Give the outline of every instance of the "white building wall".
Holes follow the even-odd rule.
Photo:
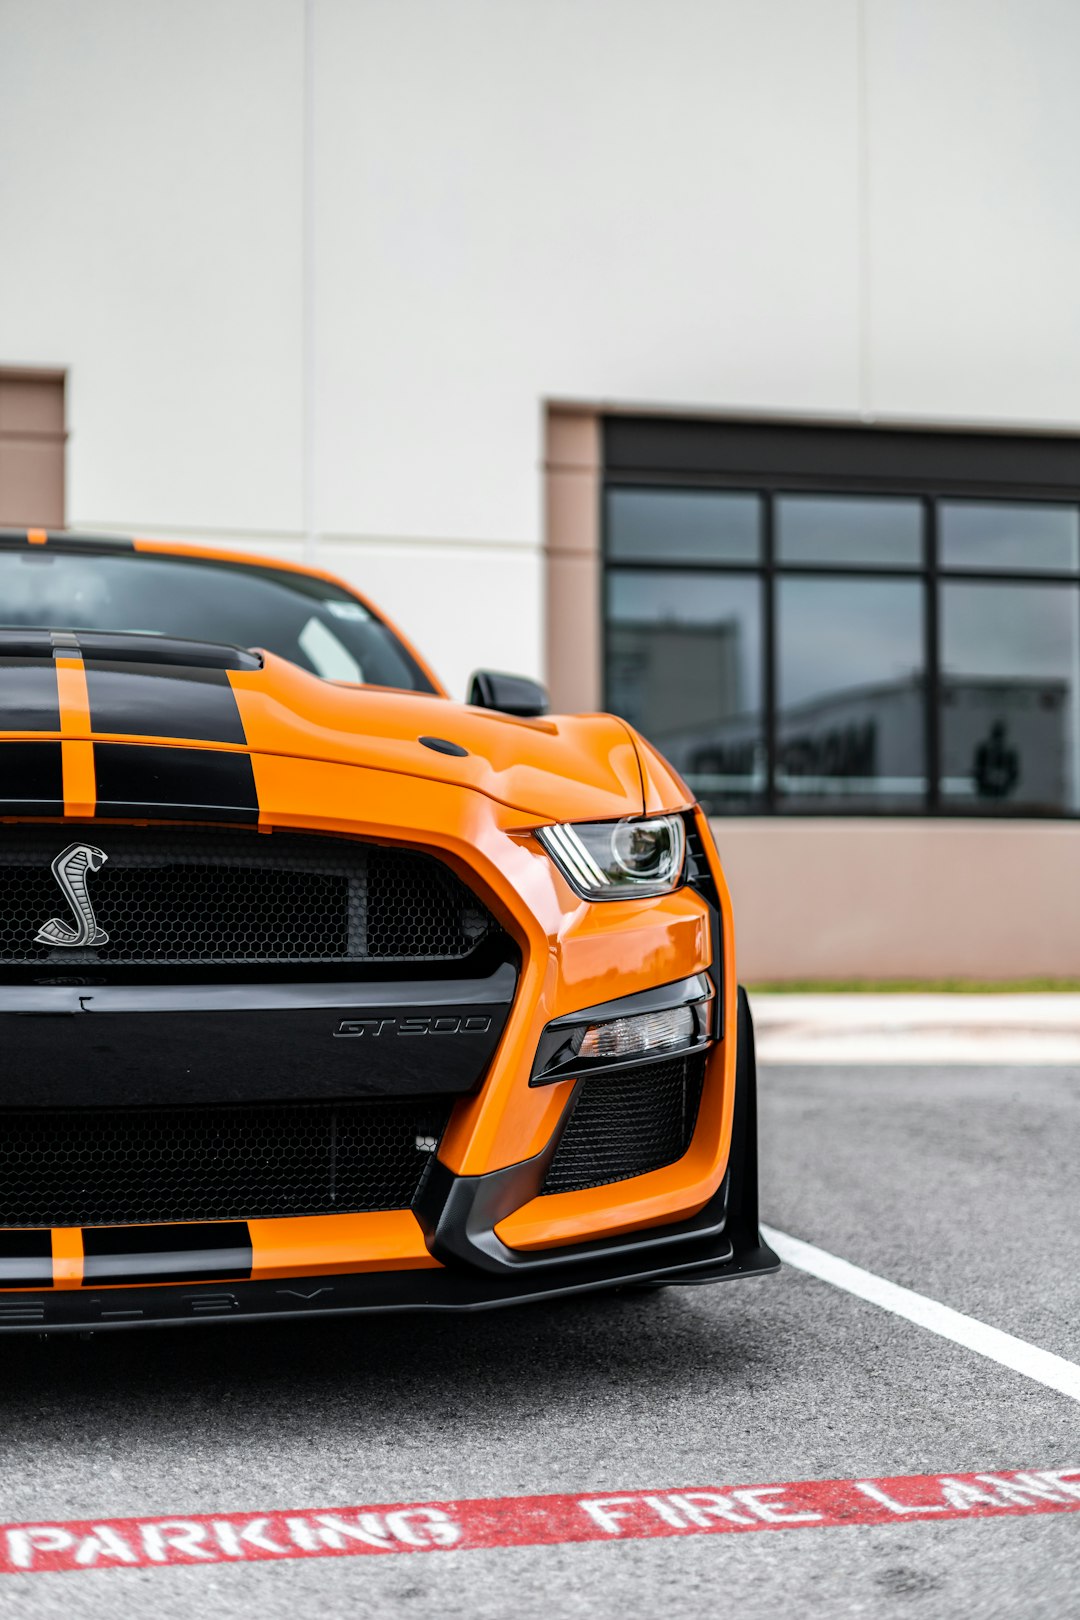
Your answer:
[[[300,61],[302,13],[294,0],[48,0],[0,0],[0,363],[52,364],[69,368],[69,523],[173,532],[285,535],[299,531],[300,379]]]
[[[1069,0],[493,0],[314,0],[314,515],[319,559],[383,601],[458,693],[475,663],[541,672],[541,452],[542,403],[551,398],[665,408],[1080,425],[1080,214],[1067,207],[1080,157],[1080,103],[1070,83],[1080,52],[1080,8]],[[302,525],[304,0],[0,0],[0,362],[69,367],[69,523],[238,542],[299,556]]]

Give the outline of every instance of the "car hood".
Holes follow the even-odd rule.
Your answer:
[[[198,761],[179,750],[311,761],[350,766],[465,788],[539,820],[597,819],[641,813],[644,804],[641,769],[632,733],[620,720],[604,714],[523,720],[454,703],[440,696],[330,684],[269,653],[257,658],[196,644],[163,646],[152,638],[117,638],[78,637],[80,643],[0,647],[0,744],[39,742],[93,742],[100,764],[117,758],[118,743],[168,749],[179,770]],[[38,772],[40,750],[24,756]]]
[[[641,774],[632,735],[623,723],[611,715],[564,716],[525,720],[454,703],[440,696],[329,684],[278,658],[266,654],[263,670],[230,675],[251,750],[345,763],[469,788],[504,804],[548,820],[641,814],[643,799]]]

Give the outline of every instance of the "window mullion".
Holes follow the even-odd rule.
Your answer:
[[[762,609],[764,618],[762,642],[763,652],[763,711],[766,770],[765,802],[769,813],[775,813],[778,807],[776,790],[777,756],[775,596],[775,494],[770,490],[762,493],[762,542],[763,570]]]
[[[938,523],[937,500],[929,497],[924,500],[926,582],[925,617],[924,735],[925,739],[927,786],[927,807],[930,813],[939,813],[941,806],[940,778],[941,766],[939,628]]]

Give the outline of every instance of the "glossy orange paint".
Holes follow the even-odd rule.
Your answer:
[[[408,1210],[367,1214],[255,1220],[248,1222],[253,1252],[252,1278],[260,1279],[342,1274],[403,1269],[438,1269],[439,1263],[429,1255],[416,1217]]]
[[[536,1198],[500,1222],[496,1233],[511,1248],[539,1249],[668,1223],[695,1215],[717,1189],[727,1167],[731,1141],[735,1091],[737,988],[730,896],[718,862],[714,870],[721,903],[721,939],[718,944],[723,963],[723,1027],[725,1036],[710,1053],[697,1125],[689,1151],[676,1163],[616,1185]],[[698,813],[698,829],[712,858],[716,854],[705,818]],[[650,982],[664,982],[656,975]]]
[[[73,1289],[81,1287],[83,1279],[84,1261],[83,1238],[81,1228],[52,1228],[51,1236],[53,1277],[53,1286],[59,1289]]]

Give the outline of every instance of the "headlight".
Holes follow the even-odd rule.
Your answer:
[[[591,900],[612,900],[660,895],[673,891],[681,881],[685,852],[685,830],[681,816],[673,815],[643,819],[557,825],[539,829],[537,836],[557,866],[578,893]]]

